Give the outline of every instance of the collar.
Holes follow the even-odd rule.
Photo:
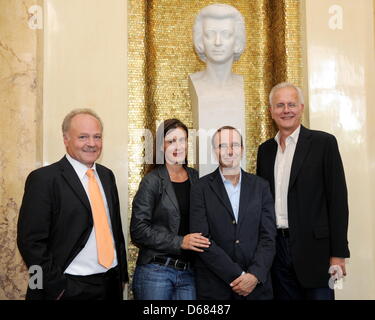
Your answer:
[[[88,167],[77,160],[73,158],[67,153],[66,156],[67,159],[71,165],[72,165],[80,180],[82,180],[85,176],[88,169]],[[91,169],[93,169],[95,173],[96,171],[96,164],[94,163]]]
[[[220,166],[219,168],[219,172],[223,182],[224,183],[228,182],[228,183],[232,184],[230,180],[226,179],[222,172],[222,170]],[[242,175],[242,171],[240,168],[240,175],[239,180],[237,185],[240,185],[241,183]]]
[[[301,125],[299,125],[292,134],[287,137],[288,140],[292,140],[295,144],[297,144],[301,128]],[[277,143],[279,146],[280,144],[280,131],[278,131],[274,139]]]

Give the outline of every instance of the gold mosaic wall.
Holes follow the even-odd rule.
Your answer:
[[[154,132],[157,122],[176,116],[192,128],[192,117],[188,86],[188,74],[204,69],[205,65],[200,61],[193,48],[192,29],[195,17],[201,8],[219,1],[205,0],[129,0],[129,49],[128,53],[129,73],[129,202],[130,206],[143,174],[142,160],[144,156],[144,147],[138,129],[147,128]],[[302,84],[302,63],[300,41],[299,0],[228,0],[224,2],[237,8],[245,18],[247,37],[247,46],[239,61],[234,64],[234,72],[243,75],[245,83],[247,146],[246,145],[247,171],[254,172],[258,145],[275,134],[275,130],[268,112],[268,94],[273,85],[282,81],[290,81],[298,85]],[[130,245],[129,252],[130,272],[132,275],[137,254],[136,248]]]

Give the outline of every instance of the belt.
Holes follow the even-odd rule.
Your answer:
[[[107,272],[94,274],[88,275],[79,275],[65,274],[67,277],[75,279],[79,281],[89,281],[87,282],[96,281],[101,281],[116,278],[119,276],[120,272],[119,266],[117,266],[113,268],[108,270]]]
[[[170,267],[172,267],[178,270],[182,270],[184,271],[188,269],[190,269],[190,263],[182,260],[180,259],[174,259],[169,257],[161,256],[155,256],[152,261],[154,263]]]
[[[289,238],[289,229],[287,228],[279,228],[281,229],[277,229],[277,234],[282,237],[287,238]]]

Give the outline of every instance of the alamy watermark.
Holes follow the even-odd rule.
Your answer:
[[[37,265],[32,265],[31,267],[30,265],[29,271],[28,271],[30,275],[29,282],[29,288],[34,290],[35,289],[43,289],[43,271],[41,266]]]
[[[213,163],[217,164],[217,159],[214,151],[213,138],[218,129],[204,129],[188,129],[188,134],[187,149],[192,153],[189,158],[190,159],[189,163],[193,165],[198,163],[204,165]],[[129,133],[132,143],[140,143],[143,147],[142,156],[139,160],[140,164],[165,164],[165,153],[163,148],[164,142],[164,135],[156,134],[156,138],[150,129],[144,128],[139,129],[130,129]],[[166,152],[170,149],[172,150],[177,147],[178,142],[175,141],[167,147]],[[242,135],[241,130],[236,128],[237,131]],[[159,130],[159,132],[163,132],[163,130]]]

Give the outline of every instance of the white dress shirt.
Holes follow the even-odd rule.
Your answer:
[[[96,240],[95,231],[93,227],[91,233],[85,246],[72,261],[64,273],[75,275],[79,275],[83,276],[106,272],[108,269],[98,263],[98,258]],[[88,185],[88,177],[86,173],[88,169],[85,165],[74,159],[68,154],[65,154],[67,159],[73,167],[79,178],[86,192],[88,198],[89,198]],[[96,165],[94,164],[92,168],[90,168],[94,170],[95,177],[98,183],[104,202],[106,214],[108,218],[111,234],[113,239],[112,227],[110,218],[108,205],[104,191],[99,177],[96,170]],[[117,265],[117,261],[116,250],[114,250],[114,260],[111,269]]]
[[[240,175],[238,183],[234,186],[231,181],[225,178],[221,171],[221,169],[219,169],[220,174],[224,184],[227,194],[229,198],[236,222],[238,223],[239,204],[240,202],[241,182],[242,173],[240,170]]]
[[[285,149],[283,153],[280,143],[280,133],[279,131],[275,137],[275,141],[277,142],[278,146],[274,169],[275,191],[275,204],[276,220],[277,228],[288,228],[288,203],[287,201],[290,176],[292,163],[300,131],[300,125],[291,135],[286,138],[285,145]]]

